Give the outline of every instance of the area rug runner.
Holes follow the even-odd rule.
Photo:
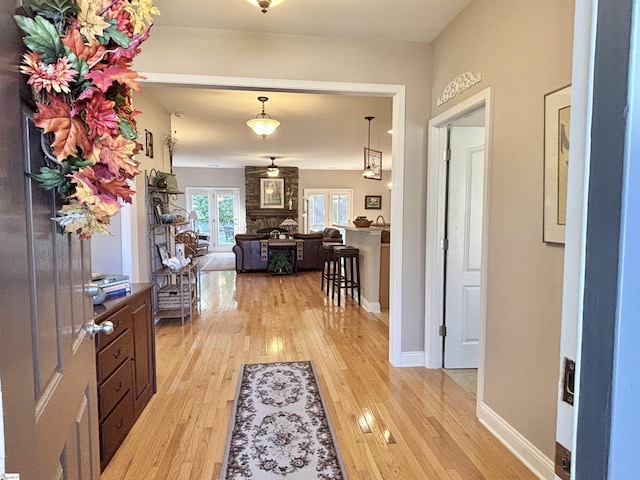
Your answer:
[[[239,480],[243,479],[262,480],[343,480],[347,479],[321,395],[313,366],[309,361],[246,364],[241,367],[221,476],[221,480]]]
[[[205,257],[198,260],[201,262],[201,271],[231,271],[235,270],[235,254],[232,252],[218,252],[209,254]]]

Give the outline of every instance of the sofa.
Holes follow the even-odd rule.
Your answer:
[[[342,244],[342,236],[339,230],[334,228],[324,228],[323,232],[318,232],[306,234],[298,233],[293,234],[293,239],[300,239],[304,241],[303,250],[303,259],[298,262],[298,270],[322,270],[324,261],[322,250],[322,244],[326,242]]]
[[[263,271],[267,271],[267,261],[261,258],[261,248],[260,241],[270,238],[268,234],[237,234],[235,238],[237,243],[232,247],[236,257],[236,272]],[[337,243],[342,243],[342,236],[339,230],[332,228],[325,228],[323,232],[312,233],[308,234],[293,234],[293,238],[303,240],[303,259],[298,262],[297,266],[298,270],[322,270],[324,259],[321,252],[322,243],[326,241]]]

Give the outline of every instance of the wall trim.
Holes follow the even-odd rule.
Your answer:
[[[505,420],[484,403],[478,405],[477,414],[480,422],[528,468],[541,480],[554,480],[554,463],[552,459],[548,457]]]
[[[415,351],[411,352],[402,352],[401,365],[394,365],[400,367],[424,367],[425,361],[425,355],[424,351]]]
[[[480,297],[477,406],[484,402],[484,373],[486,342],[486,315],[489,220],[490,205],[489,184],[491,176],[492,136],[492,88],[489,87],[431,119],[429,125],[427,180],[427,203],[425,271],[425,368],[440,368],[443,364],[442,338],[439,334],[439,327],[443,318],[444,274],[444,253],[440,244],[444,234],[445,200],[446,192],[445,187],[446,179],[444,163],[441,159],[446,139],[446,131],[445,126],[455,119],[484,106],[485,112],[484,122],[485,136],[482,237],[482,252],[481,263],[482,267]]]
[[[367,312],[372,313],[381,313],[381,307],[379,302],[371,302],[366,299],[367,298],[362,297],[361,300],[362,306]]]

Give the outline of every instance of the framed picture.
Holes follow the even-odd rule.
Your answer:
[[[164,266],[169,259],[171,256],[168,250],[165,245],[156,245],[161,262]]]
[[[365,169],[369,168],[373,171],[373,175],[365,177],[366,178],[374,180],[382,180],[382,171],[381,167],[382,159],[382,152],[380,151],[371,149],[367,147],[364,147],[364,167]]]
[[[381,200],[382,196],[380,195],[365,195],[365,209],[381,209]]]
[[[260,208],[284,208],[284,178],[260,178]]]
[[[569,136],[571,108],[571,85],[545,95],[544,102],[544,204],[543,227],[543,241],[551,243],[565,243],[566,216],[567,186],[570,140]]]
[[[153,135],[150,131],[145,129],[145,156],[152,158],[154,157],[153,146]]]

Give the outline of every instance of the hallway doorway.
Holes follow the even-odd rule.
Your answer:
[[[477,367],[477,401],[482,401],[483,392],[484,334],[485,329],[488,204],[487,173],[490,165],[491,111],[491,88],[488,88],[432,119],[429,124],[429,157],[428,161],[425,318],[425,367],[430,368],[452,368]]]

